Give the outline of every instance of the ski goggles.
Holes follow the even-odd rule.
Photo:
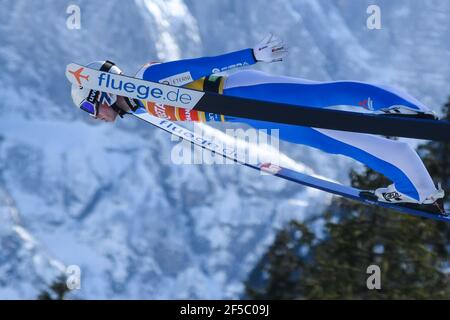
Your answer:
[[[88,101],[84,100],[81,104],[79,108],[88,113],[95,118],[97,117],[98,113],[98,102],[92,103]]]
[[[88,113],[95,118],[97,117],[98,113],[98,106],[99,108],[98,101],[98,97],[100,93],[99,91],[91,89],[88,94],[86,98],[82,101],[79,108]]]

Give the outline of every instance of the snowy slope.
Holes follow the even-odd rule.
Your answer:
[[[450,4],[445,1],[378,1],[382,9],[383,29],[371,32],[365,28],[366,8],[371,1],[316,0],[264,1],[213,0],[59,1],[3,0],[0,15],[0,167],[0,298],[32,298],[66,266],[76,264],[82,269],[82,289],[72,295],[81,298],[238,298],[248,272],[273,238],[276,228],[291,218],[303,219],[317,212],[330,198],[322,193],[300,187],[237,165],[173,165],[169,158],[174,144],[166,134],[132,119],[111,124],[97,123],[71,105],[69,86],[64,77],[65,64],[73,61],[83,63],[107,58],[119,64],[126,73],[132,73],[149,60],[167,60],[217,54],[249,47],[261,39],[267,31],[272,31],[284,38],[290,49],[290,56],[285,63],[256,67],[271,72],[320,80],[353,79],[379,82],[402,87],[435,109],[447,98],[450,73],[450,47],[448,43]],[[338,156],[326,156],[310,149],[283,144],[281,149],[307,169],[344,182],[347,168],[358,164]],[[73,2],[81,6],[81,30],[67,30],[66,25],[66,7]]]

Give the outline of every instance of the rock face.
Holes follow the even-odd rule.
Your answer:
[[[305,219],[318,213],[329,200],[329,196],[235,165],[173,165],[169,158],[174,144],[166,134],[132,119],[111,124],[97,123],[71,106],[70,87],[63,74],[67,63],[111,59],[131,74],[147,61],[163,61],[209,55],[250,47],[270,31],[282,37],[290,47],[290,57],[283,63],[255,67],[269,72],[319,80],[355,79],[393,85],[406,90],[436,110],[447,97],[450,74],[449,25],[450,2],[379,1],[382,17],[382,30],[366,29],[367,8],[371,1],[287,0],[272,1],[269,6],[261,0],[248,1],[138,0],[125,4],[121,1],[90,1],[81,5],[81,30],[69,30],[66,26],[68,2],[16,0],[2,3],[0,30],[0,86],[0,298],[33,298],[70,264],[81,267],[81,290],[73,291],[72,298],[136,298],[159,299],[186,298],[238,298],[242,291],[242,282],[257,260],[271,242],[277,228],[289,219]],[[282,144],[280,148],[309,170],[346,182],[346,169],[359,164],[337,156],[330,156],[304,147]]]

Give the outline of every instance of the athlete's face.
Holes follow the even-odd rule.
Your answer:
[[[114,122],[118,115],[118,114],[105,102],[98,106],[100,107],[99,108],[97,118],[97,119],[108,122]],[[116,102],[118,106],[119,107],[125,111],[129,111],[129,108],[124,99],[121,95],[117,97],[117,102]]]
[[[99,107],[98,112],[97,119],[108,122],[114,122],[118,114],[110,107],[106,103],[102,103]]]

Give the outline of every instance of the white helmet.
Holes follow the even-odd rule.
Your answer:
[[[117,106],[117,95],[112,94],[79,86],[73,84],[71,90],[71,94],[74,104],[79,108],[89,113],[92,117],[97,117],[99,104],[100,105],[105,102],[112,108],[122,117],[127,112]],[[89,63],[87,67],[106,72],[117,74],[122,74],[122,71],[112,62],[107,60],[105,61],[97,61]],[[136,99],[129,99],[124,97],[126,102],[130,108],[134,111],[140,106],[143,105]]]

